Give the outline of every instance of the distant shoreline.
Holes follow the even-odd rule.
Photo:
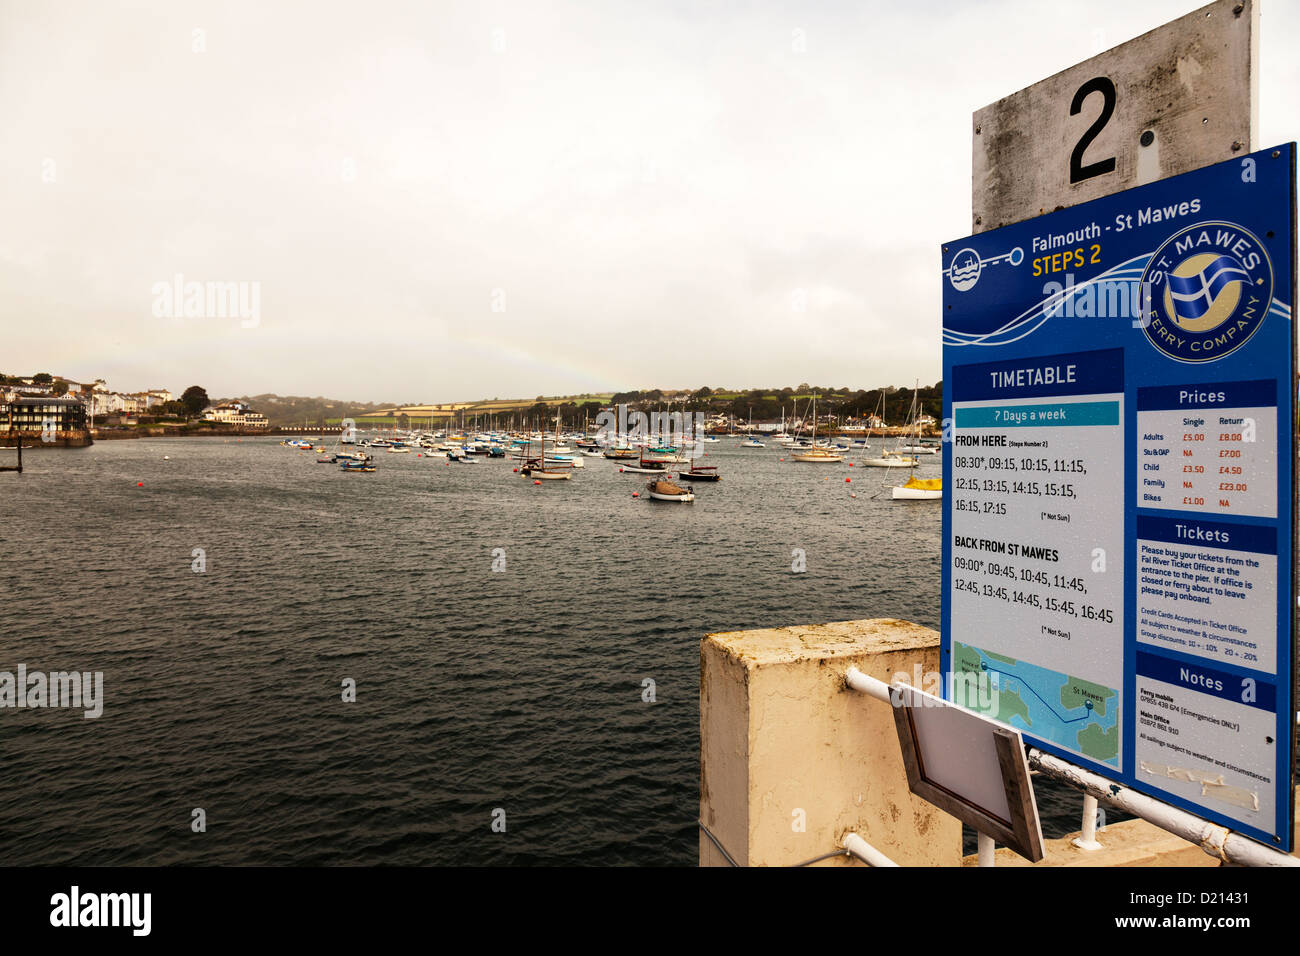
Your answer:
[[[97,428],[88,433],[60,434],[60,438],[53,442],[42,442],[39,432],[25,433],[22,437],[24,450],[43,448],[72,448],[87,447],[99,441],[134,440],[148,438],[240,438],[293,436],[323,438],[341,433],[341,428],[327,426],[323,428],[295,426],[288,426],[257,429],[171,426],[144,426],[119,428]],[[889,426],[882,429],[872,429],[869,437],[880,438],[908,437],[916,434],[915,430],[904,426]],[[773,438],[772,433],[755,430],[753,432],[709,433],[711,437],[756,438],[762,439]],[[844,432],[832,431],[819,437],[858,440],[868,437],[865,431]],[[0,436],[0,448],[14,448],[17,440],[14,435]],[[358,431],[358,436],[383,435],[382,429]],[[920,437],[931,438],[938,434],[932,429],[923,429]]]
[[[53,442],[43,441],[40,432],[24,432],[21,437],[24,451],[46,448],[76,448],[87,447],[100,441],[132,440],[145,438],[238,437],[272,436],[278,433],[276,429],[228,429],[169,427],[160,426],[135,428],[98,428],[91,431],[60,432]],[[15,448],[19,436],[5,435],[0,437],[0,448]]]

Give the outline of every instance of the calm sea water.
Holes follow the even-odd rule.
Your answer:
[[[880,470],[781,463],[779,450],[711,444],[708,459],[725,475],[690,507],[633,499],[646,479],[594,458],[570,481],[532,485],[502,460],[450,466],[438,458],[380,454],[375,474],[347,474],[269,439],[104,441],[88,449],[30,451],[24,475],[0,475],[0,563],[4,576],[0,669],[104,671],[106,704],[98,721],[62,709],[0,712],[0,857],[6,864],[695,864],[697,849],[699,640],[706,632],[871,617],[897,617],[939,626],[940,508],[889,501]],[[1078,828],[1079,797],[1039,783],[1047,836]],[[790,573],[794,548],[807,552],[807,573]],[[206,811],[207,833],[191,833],[192,809]],[[507,834],[490,830],[495,808],[506,810]],[[357,703],[340,701],[343,680],[356,681]],[[206,573],[191,570],[196,547],[206,551]],[[656,703],[642,702],[644,679],[655,681]],[[491,570],[497,548],[504,549],[506,570]]]

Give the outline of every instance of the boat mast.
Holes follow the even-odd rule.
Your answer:
[[[915,443],[919,448],[919,411],[917,407],[917,392],[919,385],[919,378],[914,382],[914,393],[910,410],[913,419],[918,425]],[[909,468],[909,483],[914,477],[914,473],[916,465],[919,461],[919,455],[914,448],[908,452],[912,464]]]

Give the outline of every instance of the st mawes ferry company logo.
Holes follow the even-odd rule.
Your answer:
[[[1272,301],[1273,271],[1266,250],[1255,236],[1237,224],[1223,222],[1206,222],[1188,226],[1173,235],[1154,253],[1142,277],[1142,288],[1150,290],[1143,329],[1151,344],[1165,355],[1180,362],[1199,363],[1220,360],[1243,346],[1264,321]]]

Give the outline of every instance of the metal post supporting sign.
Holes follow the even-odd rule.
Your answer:
[[[1291,850],[1294,781],[1296,340],[1292,314],[1296,270],[1295,144],[1251,152],[1256,6],[1246,2],[1218,2],[978,113],[974,213],[977,227],[1013,223],[942,246],[945,417],[950,438],[944,463],[942,658],[954,701],[1022,730],[1036,746],[1273,846]],[[1158,163],[1144,169],[1143,149],[1158,148]],[[1009,156],[1014,142],[1030,163],[1016,166]],[[1151,88],[1165,90],[1163,105],[1142,98]]]

